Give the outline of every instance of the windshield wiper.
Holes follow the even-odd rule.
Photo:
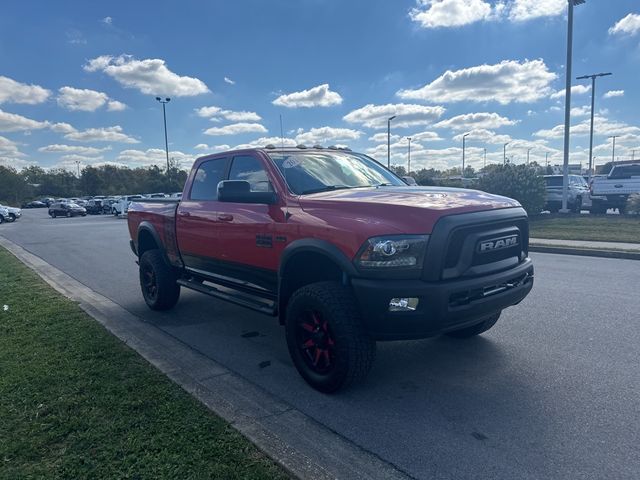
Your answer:
[[[317,193],[321,192],[337,190],[342,189],[346,189],[353,188],[346,185],[328,185],[326,186],[313,189],[309,189],[302,192],[301,191],[301,195]]]

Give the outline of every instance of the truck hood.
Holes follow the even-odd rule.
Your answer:
[[[515,207],[521,206],[516,200],[475,190],[438,187],[389,187],[356,188],[323,192],[299,197],[301,208],[306,212],[320,219],[334,220],[338,217],[351,222],[382,225],[386,228],[396,230],[402,233],[430,233],[437,220],[446,215]]]

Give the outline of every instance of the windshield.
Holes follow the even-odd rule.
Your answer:
[[[373,159],[361,154],[341,152],[281,152],[268,154],[283,174],[291,191],[296,194],[307,194],[336,189],[394,185],[392,186],[407,186],[404,182]]]

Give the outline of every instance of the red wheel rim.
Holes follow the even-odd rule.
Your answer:
[[[326,374],[331,372],[335,365],[335,340],[327,320],[323,319],[319,311],[306,311],[301,316],[297,323],[296,336],[296,340],[301,354],[307,366],[313,371],[319,374]]]

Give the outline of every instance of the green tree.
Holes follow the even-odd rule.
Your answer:
[[[516,199],[530,215],[536,215],[540,213],[544,205],[545,199],[545,184],[543,178],[537,174],[535,169],[525,165],[495,165],[483,176],[479,179],[478,188],[483,191]]]

